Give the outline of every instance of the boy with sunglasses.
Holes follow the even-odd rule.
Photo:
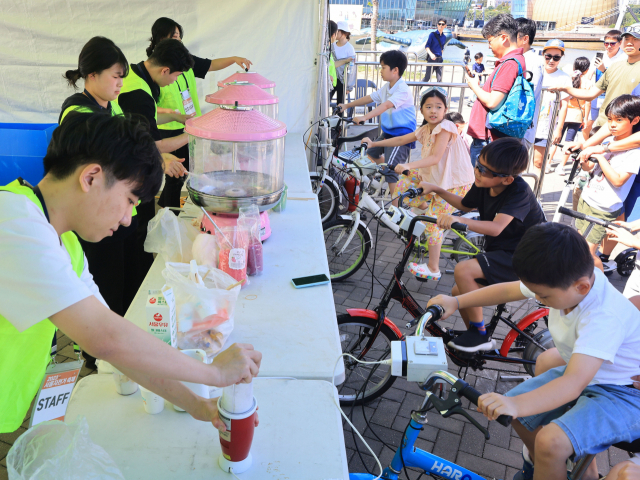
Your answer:
[[[543,92],[541,99],[537,126],[534,143],[534,165],[537,169],[541,169],[550,129],[553,129],[552,144],[554,145],[562,139],[562,131],[567,113],[569,96],[565,93],[560,96],[561,102],[555,125],[549,123],[556,104],[556,94]],[[542,84],[543,88],[572,86],[571,77],[558,68],[564,55],[565,47],[561,40],[555,39],[546,42],[543,51],[543,75]],[[551,172],[547,168],[547,173]]]
[[[434,192],[457,209],[467,212],[478,209],[480,220],[442,214],[438,218],[437,225],[443,229],[449,229],[453,222],[465,223],[471,231],[485,235],[484,251],[475,258],[458,263],[454,271],[455,284],[452,290],[454,296],[470,292],[488,285],[518,280],[512,265],[512,256],[523,235],[530,227],[546,221],[543,211],[527,183],[518,175],[526,169],[528,162],[528,152],[519,139],[509,137],[496,140],[483,148],[475,166],[475,181],[468,193],[463,197],[457,196],[435,185],[425,182],[419,183],[425,194]],[[462,351],[471,352],[494,349],[496,345],[487,334],[483,320],[482,308],[462,308],[460,313],[468,329],[466,333],[457,337],[448,345]]]

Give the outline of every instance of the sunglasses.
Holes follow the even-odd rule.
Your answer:
[[[475,167],[481,175],[486,177],[490,177],[490,175],[494,177],[508,177],[512,175],[510,174],[504,174],[495,172],[483,165],[478,161],[477,160]]]
[[[604,42],[604,46],[611,46],[611,47],[616,45],[619,42]]]
[[[446,23],[438,23],[438,26],[446,26]]]
[[[547,61],[551,61],[552,59],[557,62],[561,60],[562,56],[560,55],[552,55],[549,54],[544,56],[544,57]]]

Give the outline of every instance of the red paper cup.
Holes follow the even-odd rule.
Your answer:
[[[233,467],[234,473],[240,473],[247,470],[251,465],[250,451],[254,434],[255,425],[255,418],[257,407],[257,402],[254,396],[252,408],[245,412],[241,413],[231,413],[225,410],[221,405],[221,399],[218,400],[218,409],[220,418],[226,426],[226,432],[219,432],[222,454],[219,460],[219,464],[224,471],[229,471],[229,467]]]

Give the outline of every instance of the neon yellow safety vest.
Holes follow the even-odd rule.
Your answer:
[[[140,89],[144,91],[153,99],[155,107],[155,119],[157,123],[157,105],[154,98],[150,88],[147,82],[142,78],[136,74],[134,70],[131,67],[127,76],[123,80],[123,85],[121,89],[120,94],[126,93]],[[118,107],[121,108],[119,105],[118,103]]]
[[[332,84],[334,88],[337,86],[337,74],[335,64],[335,62],[332,53],[330,56],[329,71],[329,73],[333,79]]]
[[[50,361],[51,344],[56,327],[47,319],[41,321],[22,332],[18,331],[6,318],[0,315],[0,386],[0,433],[13,432],[21,425],[33,399],[39,388],[47,366]],[[70,256],[74,272],[80,277],[84,268],[84,252],[74,232],[65,232],[60,238]],[[32,189],[21,185],[17,180],[3,187],[0,190],[27,196],[32,201],[42,210],[42,205]]]
[[[188,88],[195,110],[195,115],[200,117],[201,113],[199,104],[196,86],[196,80],[192,69],[189,70],[180,75],[174,83],[161,88],[158,104],[159,108],[167,108],[173,110],[178,110],[182,115],[186,114],[183,103],[181,92]],[[183,129],[184,125],[179,122],[170,122],[158,126],[159,129],[168,130],[176,130]]]
[[[84,106],[76,105],[71,105],[63,112],[61,117],[60,122],[61,123],[69,112],[74,111],[85,113],[90,113],[94,111],[88,107]],[[114,102],[109,102],[111,105],[111,110],[112,116],[119,115],[123,115],[123,112],[117,102],[113,101]]]

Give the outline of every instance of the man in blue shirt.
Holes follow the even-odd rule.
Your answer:
[[[446,20],[442,18],[438,20],[437,27],[437,31],[430,34],[425,47],[427,54],[427,61],[433,63],[442,63],[443,61],[442,53],[446,41],[446,37],[443,31],[446,25]],[[430,81],[433,67],[435,69],[437,82],[442,82],[442,73],[443,67],[434,67],[428,66],[426,72],[425,76],[422,81],[426,82]]]

